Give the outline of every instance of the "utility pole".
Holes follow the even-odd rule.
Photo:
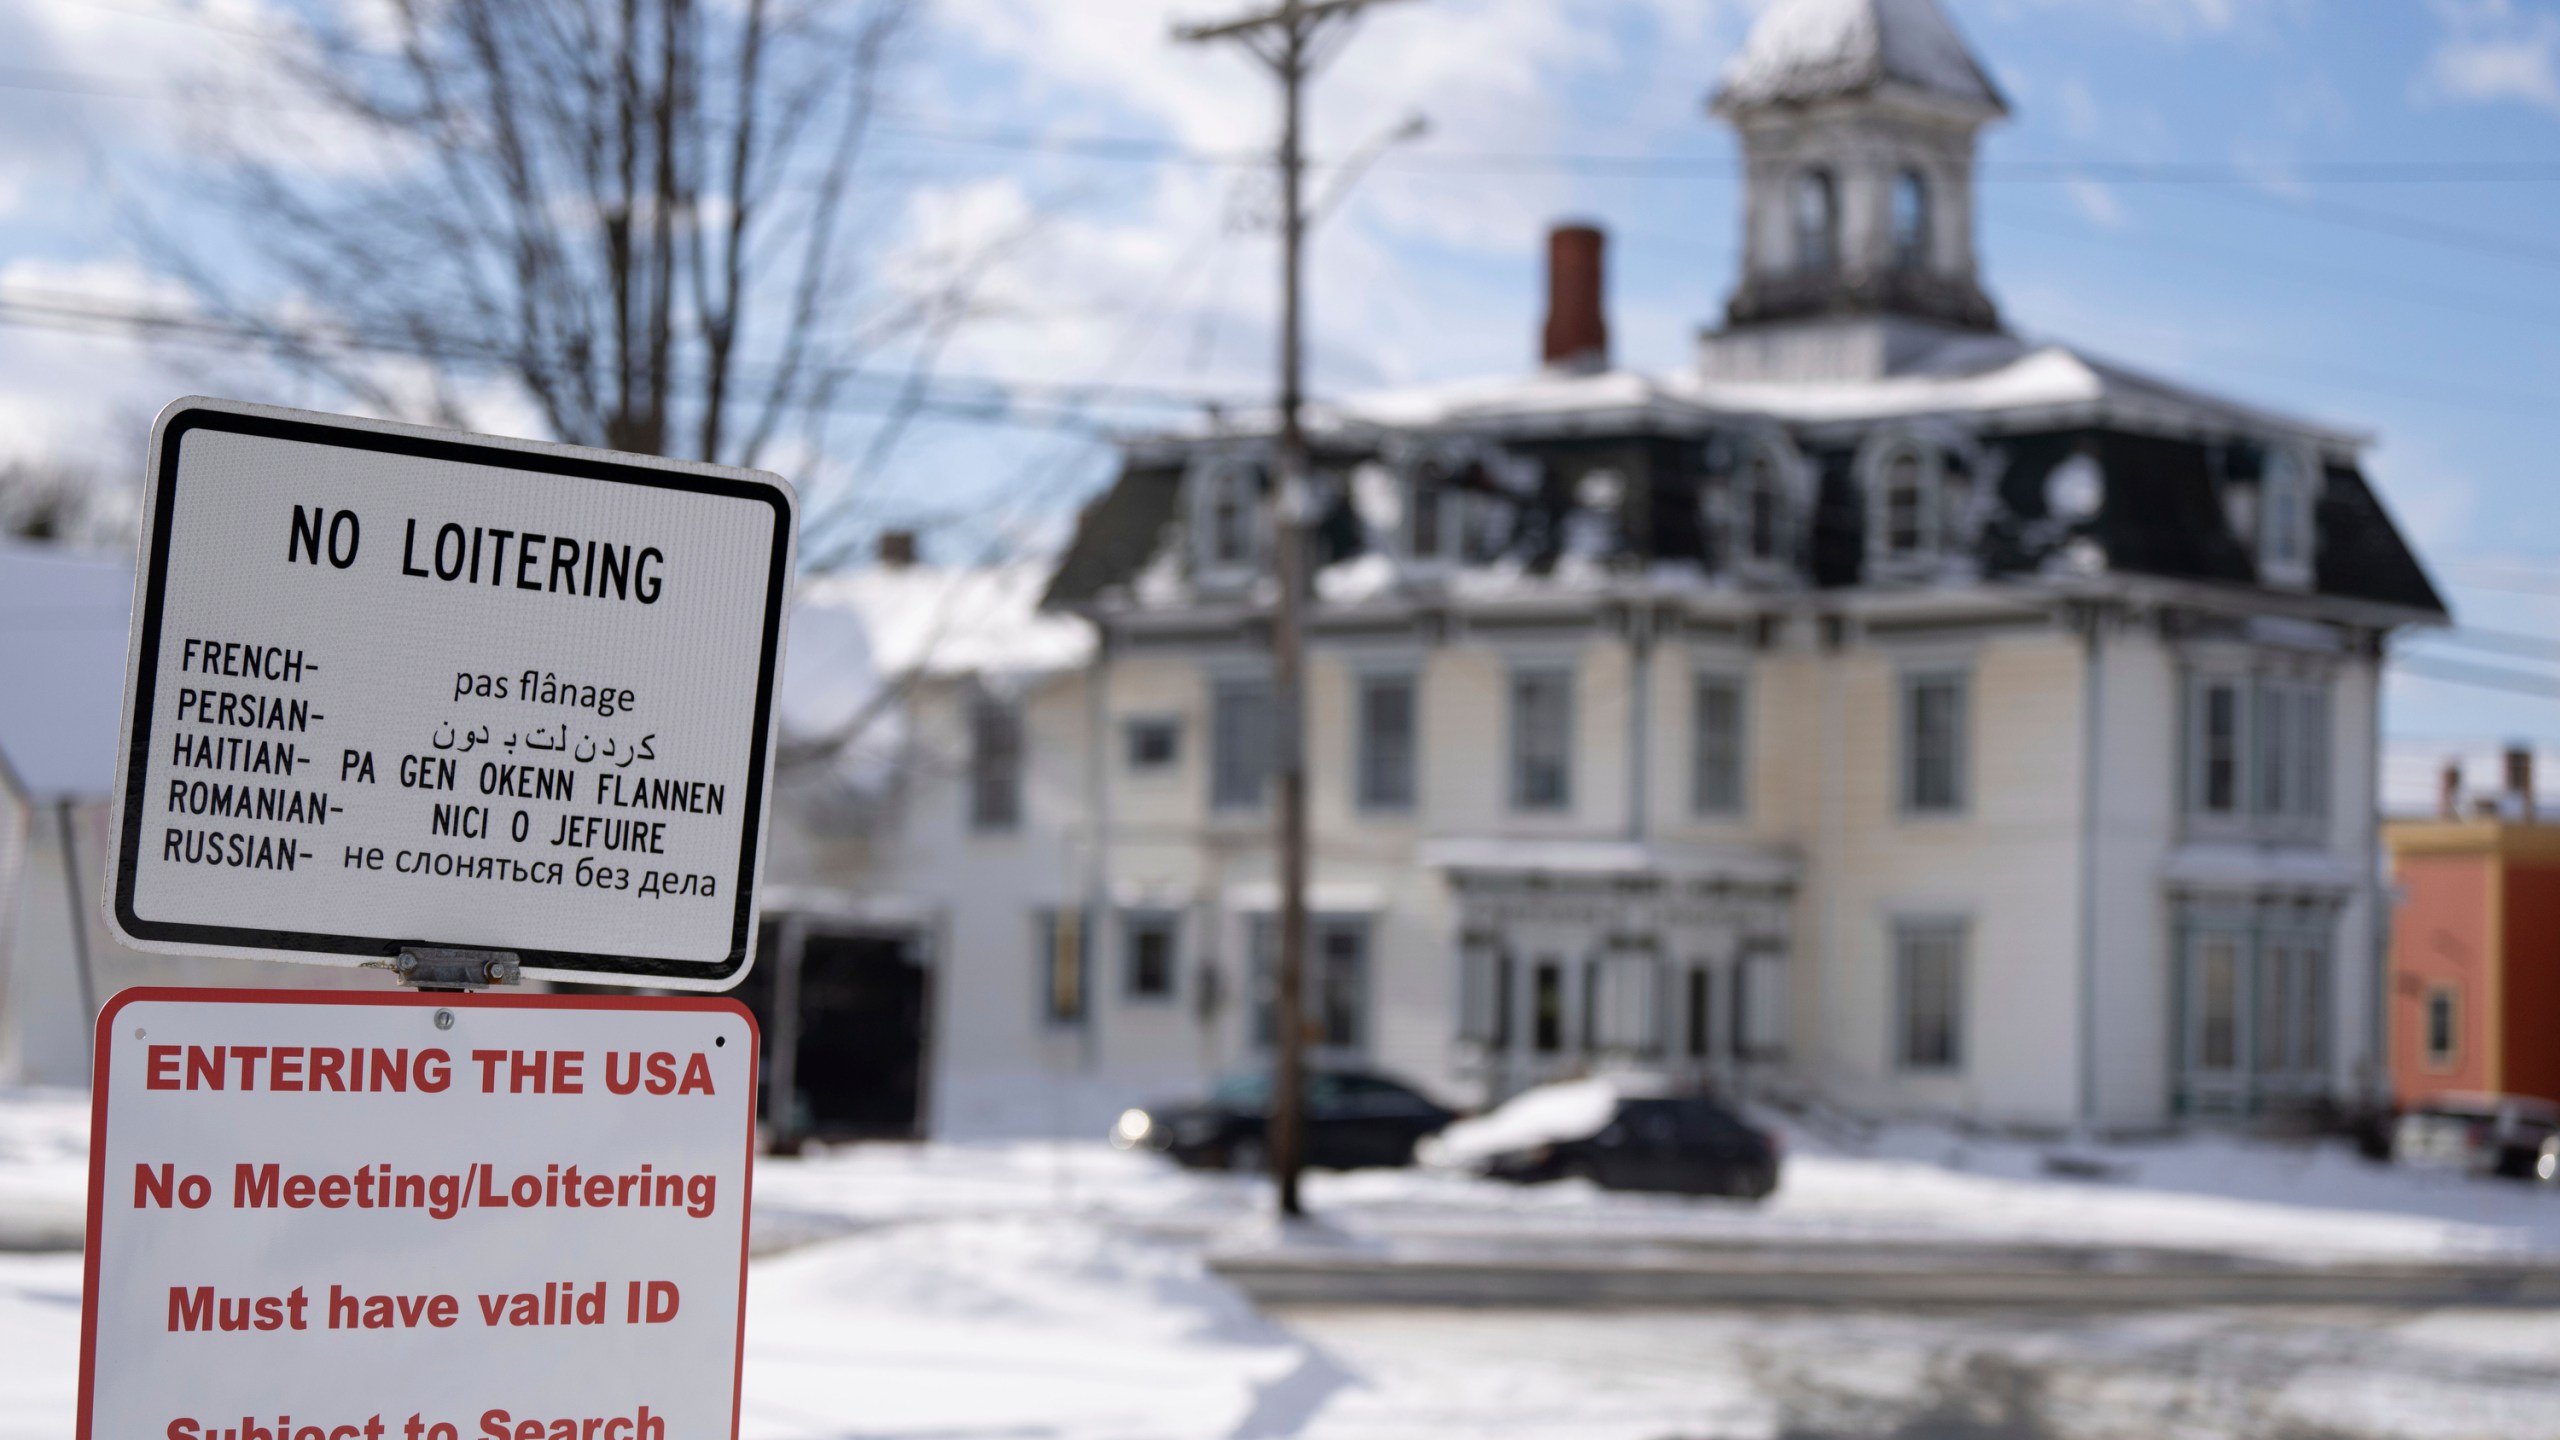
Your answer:
[[[1308,456],[1303,427],[1303,310],[1302,109],[1304,84],[1360,12],[1381,0],[1281,0],[1278,8],[1219,22],[1176,28],[1176,39],[1190,43],[1235,40],[1270,69],[1282,88],[1283,118],[1277,156],[1281,188],[1282,313],[1280,342],[1279,415],[1272,508],[1276,597],[1272,627],[1274,728],[1275,836],[1280,875],[1274,1070],[1267,1150],[1283,1217],[1303,1214],[1298,1185],[1303,1160],[1306,1020],[1303,990],[1307,934],[1306,887],[1308,865],[1301,603],[1306,573],[1304,542],[1311,504]]]

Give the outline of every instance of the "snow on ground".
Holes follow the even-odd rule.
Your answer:
[[[1858,1154],[1802,1133],[1790,1134],[1780,1190],[1764,1204],[1603,1193],[1579,1181],[1526,1189],[1424,1170],[1316,1174],[1308,1180],[1308,1202],[1348,1239],[1416,1250],[1485,1243],[1514,1245],[1824,1243],[2094,1246],[2218,1252],[2305,1262],[2462,1260],[2560,1251],[2560,1191],[2372,1165],[2332,1141],[2294,1145],[2201,1138],[2097,1151],[2121,1177],[2107,1182],[2044,1176],[2040,1148],[1915,1126],[1883,1132]],[[758,1170],[759,1248],[926,1217],[1069,1214],[1119,1223],[1161,1236],[1248,1245],[1260,1231],[1267,1190],[1248,1178],[1180,1171],[1152,1158],[1089,1145],[1026,1142],[1006,1145],[852,1147]]]
[[[1095,1144],[854,1146],[759,1165],[742,1433],[757,1440],[900,1436],[960,1440],[1271,1436],[1382,1440],[1445,1436],[1794,1440],[1858,1437],[2374,1436],[2560,1436],[2560,1312],[2269,1308],[2072,1313],[2057,1311],[1290,1309],[1262,1315],[1204,1265],[1203,1250],[1269,1236],[1267,1187],[1247,1177],[1194,1173]],[[2194,1138],[2089,1151],[2117,1178],[2097,1183],[2048,1177],[2039,1146],[1921,1126],[1868,1129],[1790,1127],[1785,1184],[1767,1205],[1604,1194],[1578,1184],[1519,1189],[1426,1171],[1311,1176],[1308,1201],[1347,1241],[1387,1249],[1487,1243],[1552,1247],[1862,1241],[1920,1246],[2021,1242],[2232,1250],[2302,1259],[2426,1260],[2560,1250],[2560,1192],[2372,1167],[2338,1146]],[[68,1432],[73,1401],[80,1275],[75,1253],[0,1255],[0,1440]],[[78,1207],[87,1117],[82,1096],[0,1095],[0,1234],[34,1235]]]

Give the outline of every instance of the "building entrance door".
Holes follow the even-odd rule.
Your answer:
[[[767,923],[759,962],[735,994],[756,1014],[762,1034],[765,1084],[791,1087],[787,1110],[774,1094],[764,1108],[769,1127],[791,1139],[915,1138],[923,1132],[922,1092],[931,982],[914,936],[902,933],[829,931],[816,921],[776,919]],[[789,1046],[789,1065],[777,1064],[776,1046]]]

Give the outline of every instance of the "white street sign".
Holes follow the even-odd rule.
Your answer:
[[[162,414],[153,435],[109,870],[108,909],[119,934],[136,947],[361,965],[418,945],[516,952],[528,976],[709,989],[734,984],[751,959],[783,616],[797,522],[788,484],[756,472],[203,400],[181,400]]]
[[[81,1440],[708,1440],[736,1435],[757,1040],[750,1015],[731,1000],[141,989],[118,995],[99,1020],[78,1434]]]

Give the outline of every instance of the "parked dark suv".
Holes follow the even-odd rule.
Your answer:
[[[1449,1124],[1455,1114],[1400,1081],[1375,1073],[1345,1069],[1321,1069],[1308,1074],[1304,1162],[1311,1167],[1342,1169],[1410,1164],[1417,1141]],[[1267,1072],[1244,1072],[1220,1080],[1206,1101],[1134,1108],[1121,1114],[1109,1137],[1117,1148],[1155,1150],[1186,1166],[1257,1171],[1268,1168],[1267,1124],[1272,1091]]]

